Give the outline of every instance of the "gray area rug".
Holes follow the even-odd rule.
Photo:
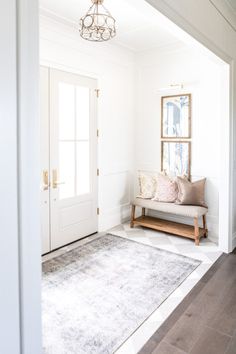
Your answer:
[[[187,277],[201,262],[196,260],[123,238],[108,234],[85,244],[61,256],[45,262],[43,266],[42,296],[43,302],[43,341],[45,354],[111,354],[118,348]]]

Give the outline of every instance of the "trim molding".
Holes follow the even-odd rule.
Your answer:
[[[236,32],[236,13],[235,11],[229,2],[230,1],[224,0],[226,1],[218,0],[208,0],[225,20],[234,31]]]
[[[117,40],[113,43],[115,44],[107,43],[108,47],[116,47],[124,49],[122,50],[127,50],[131,52],[132,54],[149,52],[157,50],[163,52],[175,50],[179,50],[183,48],[186,48],[186,45],[178,40],[174,41],[173,42],[166,45],[162,45],[151,47],[147,50],[143,51],[138,51],[126,44],[119,40]],[[78,23],[77,22],[60,15],[57,13],[53,11],[51,11],[41,6],[39,10],[40,20],[43,20],[56,23],[58,25],[62,25],[66,26],[69,30],[74,31],[78,27]]]
[[[233,233],[232,246],[232,250],[233,252],[236,247],[236,232]]]
[[[77,24],[75,21],[71,20],[69,20],[65,17],[59,15],[55,12],[49,10],[42,7],[39,8],[39,13],[40,17],[45,17],[49,19],[57,22],[68,26],[73,28],[74,29]]]
[[[39,54],[38,50],[39,46],[38,0],[17,0],[17,42],[16,67],[18,78],[17,88],[18,104],[18,175],[18,209],[19,249],[20,307],[20,318],[21,348],[20,353],[29,354],[31,353],[38,354],[42,353],[41,312],[41,246],[40,223],[40,195],[39,191],[40,179],[40,138],[39,134],[40,128],[38,112],[39,112],[39,104],[38,100],[39,94]]]

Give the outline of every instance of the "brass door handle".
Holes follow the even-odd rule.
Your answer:
[[[55,188],[59,185],[61,185],[65,184],[65,182],[55,181],[53,183],[53,188]]]
[[[65,182],[58,181],[57,178],[57,170],[54,169],[52,172],[53,177],[53,181],[52,186],[54,189],[57,188],[58,184],[59,185],[65,184]]]
[[[48,172],[49,171],[45,170],[43,172],[43,191],[44,191],[48,190],[50,185],[49,182],[49,177]]]

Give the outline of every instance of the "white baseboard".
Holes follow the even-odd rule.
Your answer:
[[[236,247],[236,231],[234,234],[233,232],[232,246],[232,252]]]
[[[219,240],[218,235],[213,234],[213,233],[208,231],[208,240],[218,245],[219,244]]]

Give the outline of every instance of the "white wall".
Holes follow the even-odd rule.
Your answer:
[[[193,180],[199,179],[203,177],[207,177],[206,194],[206,200],[209,207],[208,218],[209,238],[216,240],[218,237],[218,229],[219,207],[218,203],[219,183],[220,144],[221,82],[221,67],[213,61],[184,45],[177,45],[175,46],[152,51],[139,54],[136,58],[136,79],[137,95],[136,99],[137,105],[136,110],[137,114],[136,129],[136,170],[155,170],[160,171],[161,167],[161,146],[160,139],[161,133],[160,129],[161,125],[161,96],[172,95],[182,93],[192,93],[192,149],[191,172]],[[177,83],[184,83],[184,89],[164,90],[161,88],[168,88],[170,84],[175,84]]]
[[[129,205],[134,194],[133,187],[137,182],[137,174],[133,173],[139,169],[150,170],[160,170],[160,96],[180,93],[174,90],[161,92],[159,89],[174,83],[184,82],[185,86],[184,91],[192,93],[193,107],[192,138],[192,173],[193,179],[207,177],[207,183],[206,196],[209,207],[208,222],[210,238],[217,240],[219,211],[218,205],[219,183],[219,165],[220,147],[219,142],[221,69],[218,64],[183,44],[177,44],[142,53],[134,53],[126,49],[111,44],[91,43],[82,41],[77,30],[68,24],[64,24],[43,14],[40,21],[40,58],[41,64],[68,71],[72,71],[98,79],[98,85],[101,91],[98,108],[98,124],[100,132],[98,149],[100,174],[99,181],[99,205],[100,209],[99,226],[100,231],[105,230],[121,222],[129,217],[130,210]]]
[[[129,217],[129,211],[130,197],[132,194],[133,152],[134,86],[134,58],[133,53],[128,50],[104,43],[89,43],[81,39],[77,29],[71,26],[60,24],[55,20],[42,16],[40,23],[40,58],[41,64],[46,65],[63,70],[75,72],[98,79],[98,86],[100,90],[100,97],[98,103],[98,118],[99,136],[98,155],[99,157],[98,166],[100,170],[99,183],[99,206],[100,210],[99,223],[99,230],[102,231],[120,223],[125,218]]]

